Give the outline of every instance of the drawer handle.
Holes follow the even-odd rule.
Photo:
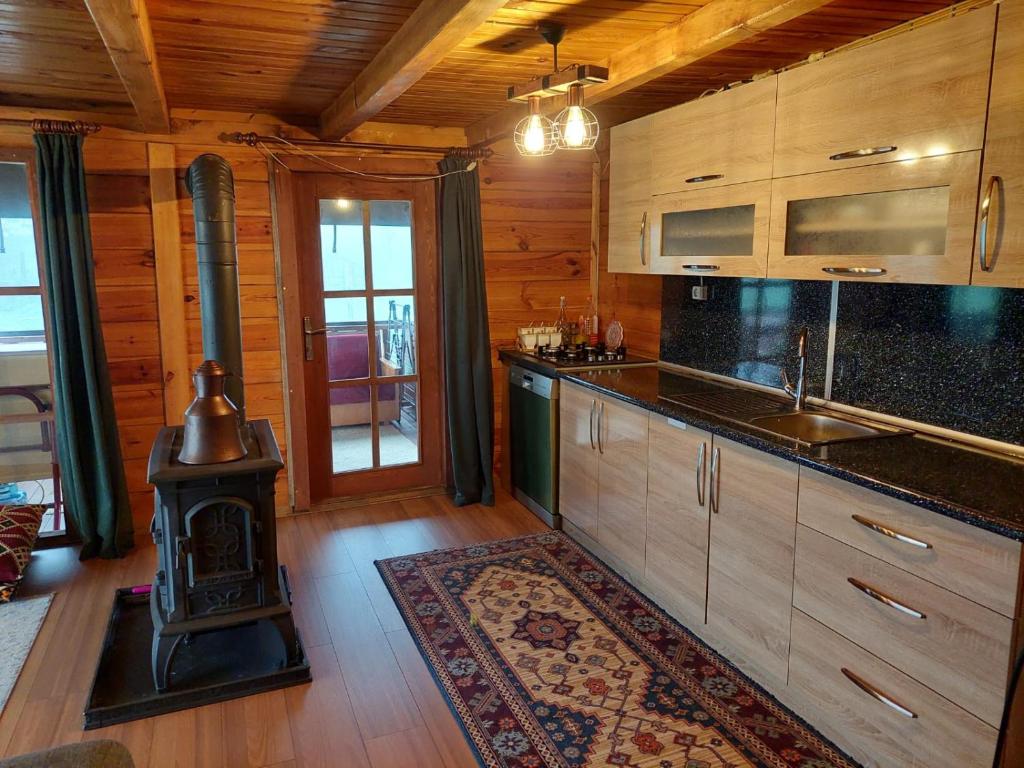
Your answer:
[[[926,619],[925,614],[898,601],[886,594],[877,590],[853,577],[848,577],[848,582],[857,589],[873,599],[881,603],[916,619]]]
[[[716,265],[685,264],[680,267],[684,270],[688,270],[705,272],[716,271],[720,269],[720,266]]]
[[[857,514],[852,514],[852,519],[861,525],[871,530],[909,545],[924,549],[932,549],[931,544],[895,530],[882,524],[863,517]]]
[[[724,174],[710,174],[706,175],[701,175],[685,179],[685,183],[690,184],[716,180],[724,178]]]
[[[897,150],[897,146],[893,145],[884,145],[886,146],[871,147],[841,152],[830,156],[829,159],[833,161],[838,161],[872,156],[890,153]]]
[[[822,271],[829,274],[838,275],[847,275],[868,277],[881,276],[887,273],[886,268],[860,267],[823,267]]]
[[[1002,177],[993,174],[989,179],[981,206],[981,213],[979,225],[979,265],[982,271],[987,272],[993,271],[994,265],[988,261],[988,225],[992,199],[996,186],[1002,184]]]
[[[907,718],[916,719],[917,717],[916,713],[899,703],[876,688],[845,667],[841,667],[841,671],[853,684],[876,700],[888,706]]]

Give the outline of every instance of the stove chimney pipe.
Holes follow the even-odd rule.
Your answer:
[[[240,424],[245,423],[239,289],[237,269],[237,257],[233,177],[230,166],[224,158],[215,154],[202,154],[193,161],[186,174],[186,187],[193,199],[204,359],[219,361],[230,374],[226,382],[225,394],[238,409]]]

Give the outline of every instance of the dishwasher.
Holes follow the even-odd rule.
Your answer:
[[[553,528],[561,529],[561,517],[558,511],[558,380],[514,365],[509,369],[509,435],[513,496]]]

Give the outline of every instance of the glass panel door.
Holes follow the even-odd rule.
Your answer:
[[[331,438],[331,468],[334,475],[418,463],[422,460],[418,421],[419,370],[412,204],[411,200],[362,200],[336,198],[319,200],[320,250],[326,342],[326,367]]]

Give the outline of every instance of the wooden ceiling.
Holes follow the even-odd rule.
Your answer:
[[[537,35],[538,22],[557,21],[569,29],[559,49],[559,65],[600,62],[714,3],[730,9],[756,5],[745,0],[511,0],[494,12],[479,0],[0,0],[0,105],[105,112],[140,110],[140,88],[150,103],[155,92],[164,98],[167,107],[265,113],[308,124],[330,107],[349,109],[340,96],[348,90],[360,101],[359,87],[371,63],[384,71],[395,71],[395,42],[386,47],[421,3],[447,20],[462,14],[458,38],[436,55],[428,72],[404,70],[396,98],[373,118],[378,121],[466,127],[508,108],[503,96],[507,85],[551,70],[551,48]],[[805,3],[800,15],[605,101],[600,108],[603,114],[623,119],[683,102],[711,88],[800,61],[815,51],[828,50],[947,6],[946,0],[822,0]],[[148,27],[134,37],[142,41],[128,73],[116,43],[108,51],[97,29],[103,9],[120,6],[120,11],[105,11],[118,27],[141,4],[148,10]],[[154,57],[152,88],[147,89],[144,72]],[[474,10],[485,23],[466,25]]]

